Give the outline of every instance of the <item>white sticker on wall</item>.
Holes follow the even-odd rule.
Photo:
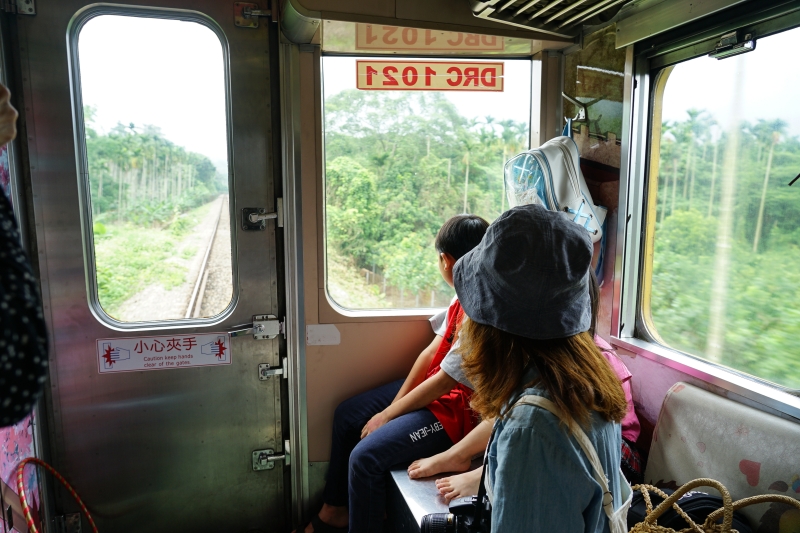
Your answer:
[[[307,325],[307,345],[339,345],[341,341],[340,333],[335,324],[319,324],[317,325]]]
[[[200,335],[178,335],[122,338],[97,339],[98,368],[100,373],[126,372],[148,370],[159,370],[208,366],[227,365],[231,363],[230,345],[228,333],[212,333]]]

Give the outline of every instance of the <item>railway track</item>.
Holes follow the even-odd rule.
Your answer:
[[[210,271],[209,266],[209,259],[218,234],[219,227],[223,212],[228,207],[228,199],[224,198],[220,203],[220,207],[216,215],[214,227],[205,250],[202,262],[186,309],[184,318],[195,318],[201,316],[201,312],[208,279]]]

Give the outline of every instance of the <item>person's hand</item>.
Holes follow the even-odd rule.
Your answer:
[[[361,434],[361,439],[363,439],[371,433],[375,431],[390,421],[390,420],[383,411],[372,417],[368,423],[363,427]]]
[[[0,83],[0,147],[13,140],[16,136],[16,121],[18,117],[18,111],[10,104],[10,91]]]

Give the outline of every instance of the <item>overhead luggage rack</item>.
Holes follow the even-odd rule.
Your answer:
[[[574,37],[579,33],[581,25],[594,17],[610,10],[614,13],[619,9],[620,5],[630,0],[492,0],[484,1],[470,0],[473,14],[478,17],[518,27],[530,29],[560,37]]]

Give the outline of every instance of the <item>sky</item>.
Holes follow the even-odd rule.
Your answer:
[[[79,35],[79,55],[83,103],[96,107],[95,129],[106,133],[119,122],[140,127],[147,124],[158,126],[169,140],[187,149],[207,156],[223,171],[227,157],[227,136],[223,50],[218,37],[207,27],[192,22],[106,15],[89,20]],[[738,61],[744,64],[743,106],[740,112],[744,120],[780,118],[788,122],[790,135],[800,135],[800,105],[796,104],[800,74],[794,65],[794,50],[800,49],[800,29],[758,40],[755,51],[720,61],[703,56],[677,65],[667,83],[664,95],[663,119],[683,121],[689,108],[706,109],[724,128],[730,115],[734,74]],[[505,92],[444,92],[464,116],[483,119],[487,114],[498,120],[510,119],[529,122],[531,62],[525,60],[505,60]],[[355,86],[355,58],[327,56],[323,62],[324,93],[326,97]]]
[[[504,92],[445,91],[443,93],[456,107],[462,115],[468,118],[483,118],[488,115],[499,121],[509,119],[526,123],[530,123],[531,65],[530,60],[504,60]],[[324,94],[326,98],[347,89],[354,89],[356,81],[356,60],[365,58],[334,56],[326,56],[323,60],[323,76]],[[413,61],[413,58],[403,58],[402,61]],[[432,58],[418,58],[429,62]],[[453,62],[461,61],[454,57]]]
[[[89,21],[79,34],[79,56],[83,104],[96,107],[95,128],[106,133],[120,122],[126,125],[133,122],[137,128],[147,124],[159,126],[167,139],[191,151],[206,155],[224,174],[227,157],[227,134],[223,51],[219,38],[208,28],[198,23],[126,16],[99,16]]]
[[[94,18],[85,25],[79,36],[79,56],[83,103],[97,108],[93,127],[102,133],[107,133],[119,123],[126,125],[133,123],[138,129],[145,125],[157,125],[169,140],[191,151],[206,155],[223,171],[227,157],[224,65],[220,40],[210,29],[192,22],[109,15]],[[525,60],[506,60],[504,65],[505,75],[504,92],[444,92],[465,117],[484,119],[488,114],[498,120],[508,119],[530,122],[530,62]],[[323,64],[325,96],[329,96],[343,90],[355,88],[355,57],[326,57]]]
[[[695,108],[708,111],[726,129],[731,113],[735,72],[738,63],[743,63],[743,86],[741,119],[753,122],[760,118],[768,120],[781,119],[789,123],[788,131],[790,135],[800,135],[800,89],[800,71],[795,66],[796,51],[800,46],[800,30],[792,30],[758,40],[754,51],[725,59],[719,60],[703,56],[677,65],[668,79],[663,95],[663,120],[686,120],[686,109]]]

